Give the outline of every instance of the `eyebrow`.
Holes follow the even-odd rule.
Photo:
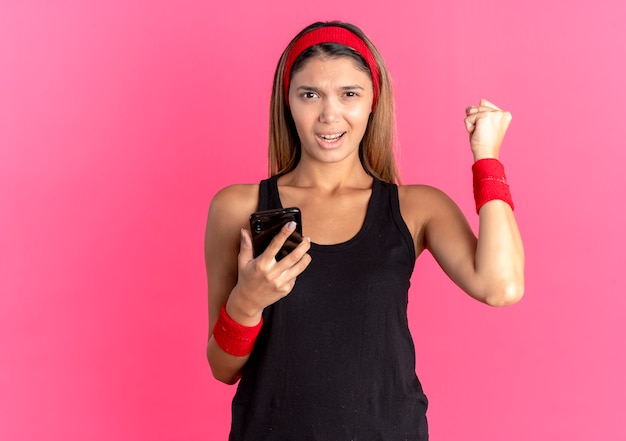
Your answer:
[[[353,84],[355,85],[348,85],[340,87],[338,90],[344,91],[355,90],[365,90],[363,87],[357,84]],[[320,89],[312,86],[303,85],[298,87],[297,90],[308,91],[312,91],[316,92]]]

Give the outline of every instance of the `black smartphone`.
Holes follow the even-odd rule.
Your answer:
[[[285,224],[292,221],[296,222],[296,228],[286,241],[282,248],[276,256],[276,261],[280,260],[288,254],[303,240],[301,220],[301,213],[299,209],[295,207],[275,209],[256,212],[250,215],[250,226],[252,237],[254,252],[254,257],[258,257],[267,247],[273,238]]]

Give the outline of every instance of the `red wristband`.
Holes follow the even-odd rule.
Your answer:
[[[231,355],[242,357],[250,354],[254,346],[257,337],[261,329],[263,319],[256,325],[251,327],[242,325],[233,320],[226,312],[225,306],[222,306],[218,319],[213,329],[213,336],[215,341],[220,348]]]
[[[500,161],[494,158],[485,158],[475,162],[472,167],[473,177],[474,195],[477,213],[484,204],[492,200],[498,199],[507,202],[514,210],[514,205],[512,199],[508,183],[505,177],[504,168]]]

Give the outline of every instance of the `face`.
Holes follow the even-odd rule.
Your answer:
[[[359,161],[358,155],[359,145],[364,135],[372,108],[373,94],[372,82],[368,74],[357,68],[355,61],[347,57],[334,58],[322,57],[314,57],[306,62],[301,69],[292,75],[289,93],[289,103],[291,111],[301,143],[302,150],[301,161],[312,160],[327,163],[339,162],[345,160]]]

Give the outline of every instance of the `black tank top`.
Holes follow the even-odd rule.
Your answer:
[[[311,244],[311,264],[298,278],[294,289],[289,295],[264,310],[264,323],[251,356],[244,368],[233,403],[230,441],[280,440],[285,441],[349,441],[400,440],[423,441],[428,439],[426,416],[427,401],[415,372],[415,352],[407,321],[408,290],[416,256],[411,235],[400,214],[397,186],[374,179],[368,210],[361,230],[348,242],[332,245]],[[276,176],[261,182],[259,206],[261,210],[281,207]]]

